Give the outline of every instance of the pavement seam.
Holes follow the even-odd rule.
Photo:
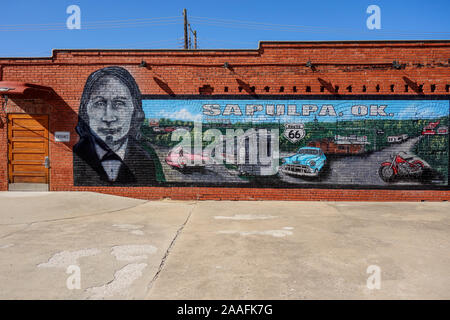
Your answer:
[[[149,283],[147,287],[146,297],[148,297],[149,293],[159,276],[165,265],[165,263],[171,251],[174,246],[176,241],[183,230],[187,224],[195,208],[198,203],[198,201],[196,201],[192,206],[191,210],[189,212],[188,216],[185,221],[180,227],[177,231],[175,235],[165,253],[159,266],[157,271],[152,279]]]
[[[146,204],[152,200],[149,200],[142,203],[128,207],[107,211],[99,211],[91,214],[73,217],[60,218],[56,219],[42,220],[25,223],[2,224],[0,224],[0,226],[11,226],[27,224],[27,228],[28,227],[34,224],[40,223],[44,223],[60,221],[68,220],[87,217],[96,216],[112,213],[119,212],[125,210],[132,209],[142,205]]]
[[[24,223],[20,224],[15,224],[18,225],[25,225],[22,229],[14,231],[10,233],[0,237],[0,240],[4,240],[3,239],[8,237],[16,233],[18,233],[23,231],[30,227],[32,225],[29,223],[26,224]]]
[[[15,231],[0,237],[0,240],[2,240],[17,233],[23,232],[24,231],[30,227],[35,224],[44,223],[49,223],[54,222],[74,219],[95,216],[123,211],[124,210],[132,209],[141,205],[143,205],[149,202],[151,200],[132,206],[124,208],[103,212],[99,212],[87,215],[74,217],[63,218],[37,221],[29,223],[6,224],[0,224],[0,226],[14,226],[25,225],[22,229]]]

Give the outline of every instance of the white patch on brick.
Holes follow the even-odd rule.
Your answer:
[[[101,252],[100,250],[95,248],[89,249],[84,249],[76,251],[64,251],[54,254],[47,262],[39,264],[37,267],[45,267],[62,268],[66,268],[70,265],[78,265],[78,259],[82,257],[92,256],[97,254]]]
[[[130,232],[131,234],[138,235],[144,235],[144,232],[140,230],[134,230]]]
[[[292,235],[294,233],[293,232],[286,230],[277,230],[257,231],[240,231],[230,230],[226,230],[224,231],[220,231],[217,233],[222,234],[238,234],[242,236],[259,235],[269,235],[275,237],[284,237],[288,235]]]
[[[130,287],[132,283],[141,277],[143,271],[147,265],[146,263],[132,263],[127,265],[114,273],[114,279],[110,282],[102,286],[98,287],[94,287],[86,289],[90,299],[102,299],[113,296],[118,295],[126,295],[128,292],[128,287]]]
[[[283,227],[284,230],[292,230],[295,228],[291,227]]]
[[[0,249],[4,249],[14,246],[14,244],[10,243],[8,244],[7,244],[0,246]]]
[[[115,256],[117,260],[124,261],[133,261],[144,260],[148,258],[147,254],[153,254],[157,252],[157,248],[151,245],[123,245],[121,246],[114,246],[111,250],[111,254]]]
[[[258,215],[246,214],[248,215],[244,215],[224,216],[217,216],[213,217],[216,219],[227,220],[257,220],[272,219],[277,217],[278,216],[264,215]]]

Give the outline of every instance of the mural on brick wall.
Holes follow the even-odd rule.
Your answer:
[[[142,185],[153,185],[156,181],[155,159],[145,149],[142,143],[141,128],[145,116],[142,106],[141,94],[137,84],[129,72],[121,67],[107,67],[92,73],[87,79],[81,99],[76,130],[80,138],[79,142],[73,147],[74,157],[74,184],[84,186],[119,185],[137,186]]]
[[[81,101],[77,129],[81,139],[74,149],[74,185],[114,185],[141,186],[182,184],[195,185],[248,185],[255,184],[272,186],[283,185],[334,185],[357,186],[448,185],[449,137],[449,100],[301,100],[285,99],[281,96],[274,99],[206,99],[198,97],[187,99],[141,99],[139,89],[130,74],[122,68],[111,67],[94,72],[87,81]]]

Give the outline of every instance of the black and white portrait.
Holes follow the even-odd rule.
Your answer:
[[[76,130],[80,138],[79,142],[73,147],[74,155],[74,184],[78,186],[99,186],[108,185],[144,186],[155,184],[155,162],[139,143],[140,137],[140,129],[145,117],[142,107],[141,93],[135,80],[127,70],[121,67],[111,66],[93,72],[87,79],[82,95],[79,110]]]

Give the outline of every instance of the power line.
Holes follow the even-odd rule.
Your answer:
[[[302,30],[298,30],[275,28],[266,27],[250,26],[245,26],[229,25],[231,26],[220,24],[214,23],[196,22],[197,24],[214,26],[227,28],[240,29],[260,30],[271,31],[291,32],[300,33],[323,34],[335,33],[342,34],[343,32],[331,29],[328,31],[320,31]],[[435,33],[406,33],[386,32],[378,31],[375,33],[368,31],[357,31],[354,30],[350,31],[344,31],[348,34],[352,33],[355,34],[375,35],[373,34],[380,35],[404,35],[408,36],[421,35],[432,35]],[[444,35],[450,34],[450,32],[443,33],[439,33],[439,35]]]
[[[89,22],[85,22],[84,24],[94,24],[113,23],[117,23],[135,21],[152,21],[157,20],[176,19],[180,19],[180,17],[178,16],[172,16],[170,17],[164,17],[146,18],[132,19],[110,20],[101,20]],[[28,26],[59,26],[63,25],[59,22],[60,23],[55,23],[33,24],[20,24],[4,25],[0,25],[0,29],[2,27],[7,27]]]
[[[238,41],[234,40],[218,39],[206,38],[202,38],[202,41],[211,42],[225,42],[232,43],[249,44],[253,44],[256,42],[254,41]]]
[[[450,32],[411,32],[395,30],[379,30],[375,33],[372,31],[358,31],[353,29],[343,28],[334,28],[314,26],[283,24],[277,24],[262,22],[239,20],[212,18],[193,16],[190,18],[198,24],[229,28],[274,31],[310,33],[339,33],[343,32],[350,33],[378,35],[382,34],[399,35],[445,35],[450,34]],[[152,25],[164,25],[180,23],[180,16],[171,16],[169,17],[141,18],[129,19],[105,20],[83,22],[82,28],[89,30],[128,27],[136,27]],[[39,24],[10,24],[0,25],[0,31],[46,31],[67,30],[65,24],[59,23],[43,23]],[[187,22],[188,33],[194,34],[190,24],[187,20],[187,12],[185,24]],[[191,48],[188,42],[186,48]],[[186,34],[186,39],[191,35]]]
[[[164,40],[159,40],[143,42],[128,44],[123,44],[119,45],[109,46],[111,48],[115,48],[119,47],[122,49],[123,47],[140,46],[148,45],[153,44],[159,43],[176,42],[176,40],[172,39],[166,39]]]
[[[313,26],[297,25],[291,25],[275,24],[240,20],[220,19],[203,17],[193,16],[192,20],[199,24],[222,26],[230,25],[235,28],[240,28],[238,27],[253,29],[269,30],[280,31],[303,32],[319,33],[340,32],[365,33],[369,33],[374,34],[370,31],[357,31],[353,29],[335,28]],[[378,32],[394,34],[416,35],[423,34],[450,34],[450,32],[413,32],[390,30],[392,31],[376,31]],[[300,30],[290,30],[293,29],[315,29],[318,31]],[[283,28],[280,30],[278,29]]]
[[[123,25],[112,25],[90,26],[82,25],[82,30],[89,30],[106,29],[129,28],[144,26],[156,26],[171,25],[180,24],[180,22],[174,22],[176,21],[171,22],[167,22],[147,23],[143,23],[135,24],[137,23],[127,25],[121,24]],[[4,32],[27,31],[63,31],[68,29],[65,25],[60,27],[46,28],[39,28],[5,29],[0,29],[0,32]]]
[[[89,29],[87,30],[98,29],[116,28],[127,27],[134,27],[154,25],[162,25],[177,24],[181,23],[179,16],[174,18],[162,18],[152,19],[153,21],[139,21],[129,22],[125,21],[113,22],[109,21],[97,22],[92,22],[82,23],[82,29]],[[30,25],[19,27],[14,27],[0,26],[0,31],[42,31],[67,30],[66,24],[52,25],[49,24],[48,26],[43,26],[39,27],[37,24],[36,26]]]

